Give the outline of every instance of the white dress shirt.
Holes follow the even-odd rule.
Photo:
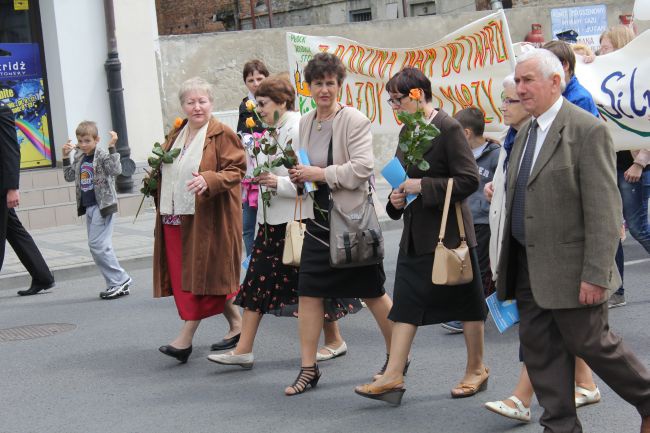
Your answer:
[[[535,165],[535,163],[543,145],[551,125],[555,119],[561,108],[564,99],[561,95],[556,102],[546,111],[536,118],[533,116],[532,121],[536,120],[538,125],[537,130],[537,139],[535,145],[535,150],[531,167],[531,172]],[[526,143],[528,142],[528,137],[530,133],[530,128],[527,134]],[[525,147],[522,153],[522,160],[525,153]],[[518,165],[521,166],[521,158]]]

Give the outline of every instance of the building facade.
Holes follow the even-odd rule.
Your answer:
[[[213,1],[195,0],[155,0],[160,34],[165,35],[201,33],[224,31],[312,25],[339,24],[364,21],[393,19],[407,16],[411,17],[477,10],[482,8],[489,9],[489,0],[217,0]],[[253,21],[251,10],[255,16]]]
[[[83,120],[96,120],[100,133],[100,146],[109,141],[108,131],[116,128],[112,121],[106,70],[107,55],[106,4],[112,4],[121,71],[126,132],[120,139],[130,144],[130,158],[140,166],[144,164],[154,142],[164,139],[157,58],[158,36],[154,0],[32,0],[26,1],[0,0],[0,98],[14,110],[21,151],[21,207],[17,210],[25,226],[33,228],[77,222],[72,185],[63,182],[61,149],[68,139],[75,141],[75,127]],[[129,214],[126,204],[122,210]]]

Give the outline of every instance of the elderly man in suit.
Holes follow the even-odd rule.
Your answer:
[[[540,421],[546,433],[582,433],[574,402],[574,356],[580,356],[618,394],[637,408],[642,418],[641,433],[650,433],[650,372],[609,328],[606,302],[609,292],[621,285],[614,259],[618,243],[621,203],[616,184],[615,155],[610,136],[603,123],[590,114],[568,102],[561,96],[564,85],[564,72],[558,58],[547,50],[536,49],[519,57],[515,73],[518,98],[532,117],[519,131],[513,147],[506,185],[506,216],[497,285],[499,299],[517,299],[520,316],[520,336],[524,360],[540,404],[545,410]]]
[[[4,259],[6,241],[8,241],[25,267],[32,277],[32,283],[29,289],[18,291],[21,296],[32,295],[54,286],[54,278],[32,238],[22,225],[14,209],[20,203],[19,182],[20,160],[20,148],[17,140],[14,117],[11,109],[0,101],[0,268],[1,270]]]

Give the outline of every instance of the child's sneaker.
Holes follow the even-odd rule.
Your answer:
[[[119,285],[110,287],[105,291],[100,292],[100,299],[112,299],[126,295],[129,295],[130,291],[129,292],[129,287],[132,282],[132,278],[128,278],[125,282]]]

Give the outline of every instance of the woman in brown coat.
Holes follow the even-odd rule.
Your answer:
[[[170,164],[163,164],[156,203],[157,215],[154,236],[154,298],[173,295],[181,319],[185,321],[180,333],[170,344],[160,347],[160,351],[185,363],[192,351],[192,339],[201,319],[222,313],[227,296],[235,293],[238,289],[242,243],[242,221],[240,183],[246,169],[245,153],[236,133],[212,117],[213,97],[212,86],[202,78],[192,78],[183,83],[179,92],[180,103],[188,119],[170,133],[163,147],[166,151],[177,147],[181,154]]]

